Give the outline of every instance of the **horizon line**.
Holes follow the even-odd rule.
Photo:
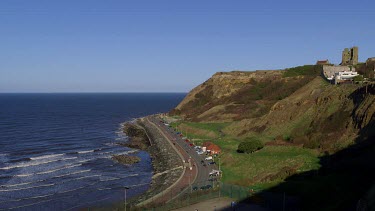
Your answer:
[[[189,92],[0,92],[0,94],[186,94]]]

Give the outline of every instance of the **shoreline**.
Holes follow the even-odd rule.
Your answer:
[[[138,196],[135,196],[129,199],[129,206],[146,206],[153,203],[154,197],[159,195],[159,194],[173,186],[181,177],[184,171],[184,164],[178,154],[170,145],[166,139],[151,125],[144,120],[145,117],[141,117],[130,122],[126,122],[123,127],[124,133],[129,137],[129,141],[119,144],[126,147],[138,149],[145,151],[150,154],[153,171],[153,175],[147,191]],[[130,124],[131,125],[138,129],[137,132],[133,133],[132,129],[129,131]],[[143,133],[140,132],[141,129]],[[147,147],[143,146],[147,145]]]

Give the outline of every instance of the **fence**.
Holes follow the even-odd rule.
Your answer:
[[[177,209],[183,207],[184,207],[201,202],[211,199],[221,197],[228,197],[232,198],[237,201],[243,200],[251,196],[253,191],[252,188],[222,183],[217,182],[213,182],[212,185],[207,185],[207,182],[202,182],[200,183],[196,183],[189,189],[184,193],[182,194],[178,198],[171,200],[167,203],[163,204],[155,204],[151,203],[146,206],[142,207],[133,207],[129,209],[131,210],[160,211]]]
[[[251,204],[256,204],[275,210],[296,210],[295,199],[284,195],[285,194],[280,194],[265,192],[260,192],[258,193],[250,187],[246,187],[218,182],[206,182],[195,183],[189,188],[182,191],[178,190],[170,192],[164,196],[168,198],[168,202],[161,203],[156,200],[154,201],[151,197],[151,202],[145,206],[139,207],[129,204],[130,200],[128,202],[127,211],[163,211],[176,209],[219,197],[228,197],[238,202],[251,198]],[[68,209],[65,203],[43,204],[40,205],[41,210],[125,210],[124,201],[119,201],[115,203],[108,204],[103,201],[103,205],[91,207],[73,206]],[[176,197],[179,193],[180,195]]]

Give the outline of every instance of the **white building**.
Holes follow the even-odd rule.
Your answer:
[[[334,75],[336,81],[343,80],[349,80],[355,77],[356,76],[358,76],[358,73],[354,71],[345,71],[343,72],[339,72],[335,73],[335,77]]]
[[[326,78],[331,81],[335,83],[336,84],[341,82],[339,81],[344,81],[353,79],[354,77],[358,75],[358,72],[356,72],[354,67],[344,66],[323,66],[323,73]]]

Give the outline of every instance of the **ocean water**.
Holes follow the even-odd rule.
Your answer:
[[[115,143],[126,141],[127,137],[121,132],[121,124],[134,118],[156,113],[168,111],[177,105],[186,94],[137,94],[0,94],[0,210],[74,210],[84,207],[108,204],[124,200],[124,186],[131,187],[127,192],[128,198],[145,192],[149,187],[152,175],[152,168],[149,155],[145,152],[120,146]],[[128,154],[130,153],[141,157],[141,162],[128,167],[115,162],[110,158],[114,154]]]

